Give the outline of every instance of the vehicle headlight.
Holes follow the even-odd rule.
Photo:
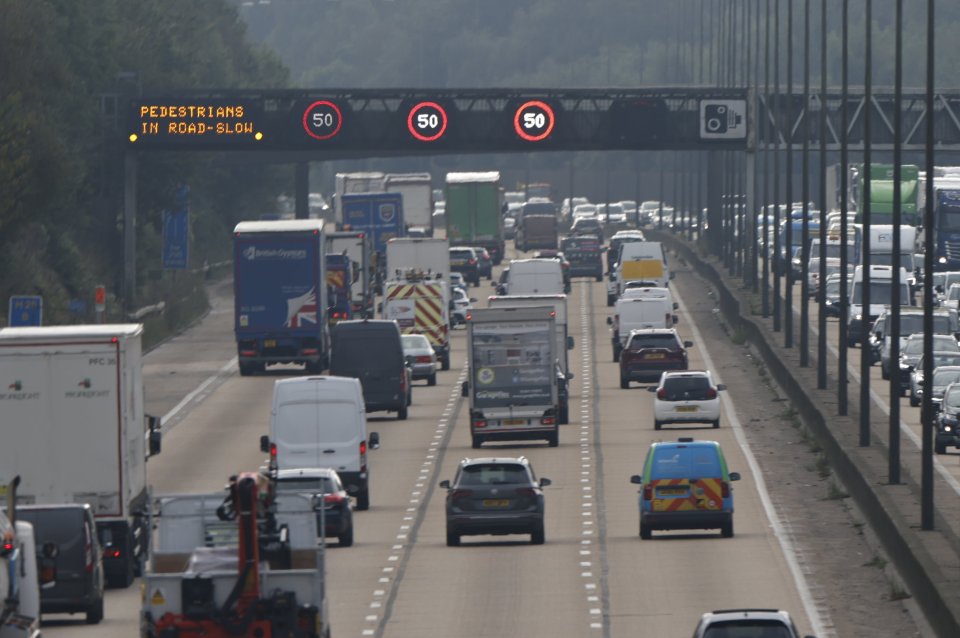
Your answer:
[[[945,432],[951,432],[952,430],[952,426],[945,423],[944,424],[943,428]]]
[[[855,316],[855,321],[862,321],[863,316],[861,315],[863,314],[858,314],[856,315]]]

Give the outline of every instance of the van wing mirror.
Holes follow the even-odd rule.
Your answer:
[[[736,472],[730,472],[729,475],[729,480],[732,481],[737,481],[741,479],[740,473]]]
[[[727,389],[727,386],[724,384],[718,384],[717,386],[717,390],[719,391],[723,391]]]
[[[642,484],[642,477],[639,475],[632,475],[630,478],[630,482],[633,484]]]
[[[161,417],[150,415],[145,415],[147,429],[147,433],[148,456],[154,456],[159,454],[161,450]]]
[[[612,325],[613,323],[612,317],[607,316],[606,321],[607,325]]]
[[[568,336],[567,339],[567,349],[571,351],[574,347],[574,340],[573,336]]]
[[[548,478],[541,478],[539,482],[539,486],[542,487],[550,486],[553,482]]]
[[[674,310],[678,310],[679,308],[679,303],[674,301],[672,305]]]
[[[450,481],[448,480],[443,480],[439,482],[439,487],[447,489],[450,489]]]
[[[371,449],[378,449],[380,446],[380,438],[378,432],[370,432],[368,440],[368,444]]]
[[[270,449],[270,441],[269,436],[263,434],[260,438],[260,451],[265,453],[269,453]]]
[[[693,347],[694,345],[695,344],[691,341],[684,341],[683,344],[685,348]]]

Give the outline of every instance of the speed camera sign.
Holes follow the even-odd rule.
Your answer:
[[[746,100],[700,100],[700,139],[732,140],[745,139],[747,134],[746,129]]]

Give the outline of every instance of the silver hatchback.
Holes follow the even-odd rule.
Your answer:
[[[437,360],[435,352],[426,336],[419,334],[406,334],[401,336],[405,360],[412,372],[412,379],[426,379],[429,386],[436,386]]]

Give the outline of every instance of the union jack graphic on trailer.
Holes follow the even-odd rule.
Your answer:
[[[284,325],[292,328],[303,327],[317,324],[317,313],[316,290],[313,288],[304,295],[287,300],[287,319]]]

